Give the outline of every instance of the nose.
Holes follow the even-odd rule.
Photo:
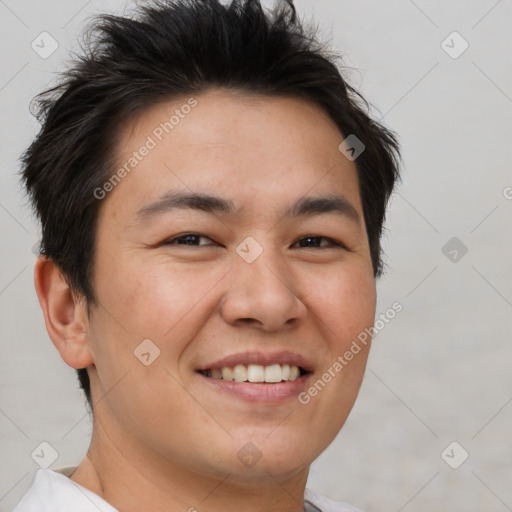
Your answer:
[[[226,322],[235,326],[248,325],[266,331],[275,331],[285,328],[299,325],[307,315],[307,308],[298,295],[296,290],[298,283],[294,273],[287,267],[282,255],[276,252],[266,248],[258,258],[250,264],[235,253],[234,257],[235,261],[233,270],[229,274],[229,287],[221,302],[221,315]]]

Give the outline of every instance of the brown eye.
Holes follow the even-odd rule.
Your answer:
[[[305,248],[312,248],[333,247],[343,247],[343,245],[329,238],[321,236],[308,235],[308,236],[301,238],[298,242],[300,247]],[[322,246],[322,241],[326,241],[327,245],[323,244]]]
[[[169,239],[162,244],[165,245],[182,245],[193,246],[212,245],[210,244],[204,244],[199,243],[201,239],[204,240],[212,240],[205,236],[195,233],[186,233]]]

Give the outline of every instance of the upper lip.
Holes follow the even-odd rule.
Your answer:
[[[246,351],[230,355],[202,365],[196,369],[199,371],[204,371],[214,369],[219,369],[223,367],[232,367],[239,364],[245,365],[254,364],[265,366],[276,364],[287,364],[300,367],[309,372],[313,370],[311,362],[300,354],[289,351],[268,352],[254,351]]]

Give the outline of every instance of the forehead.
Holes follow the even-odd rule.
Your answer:
[[[329,116],[319,106],[299,98],[285,97],[251,96],[220,90],[215,90],[192,97],[186,96],[153,105],[140,113],[120,130],[116,154],[117,160],[113,173],[124,168],[123,177],[106,199],[116,210],[137,211],[150,201],[154,201],[171,191],[212,193],[232,200],[239,211],[249,212],[266,208],[272,203],[282,211],[283,202],[290,203],[310,193],[321,195],[338,191],[350,200],[356,210],[361,209],[356,168],[354,163],[345,158],[338,148],[344,137]]]

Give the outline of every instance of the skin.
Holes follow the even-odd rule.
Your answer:
[[[64,361],[73,368],[89,367],[94,410],[93,434],[89,452],[70,479],[92,490],[122,512],[135,512],[150,507],[155,512],[177,510],[239,511],[303,511],[303,495],[310,464],[328,446],[343,425],[356,399],[366,365],[369,345],[361,351],[305,406],[295,397],[276,403],[254,403],[213,391],[195,371],[201,365],[240,351],[291,350],[313,362],[313,383],[346,351],[360,332],[373,325],[376,299],[374,278],[354,163],[345,158],[338,148],[344,137],[322,109],[301,99],[257,97],[215,89],[196,96],[197,105],[102,201],[97,228],[93,283],[97,301],[88,318],[84,301],[72,294],[55,264],[41,256],[35,267],[35,283],[49,334]],[[139,221],[136,212],[171,191],[208,193],[231,200],[244,211],[234,216],[181,208]],[[119,166],[188,98],[181,98],[151,106],[120,131],[117,150]],[[342,195],[359,214],[359,222],[334,212],[285,218],[282,209],[304,196],[320,197],[330,194]],[[256,260],[249,264],[235,252],[238,245],[250,235],[264,250]],[[160,349],[160,356],[146,367],[133,353],[143,339],[149,339]],[[250,441],[262,456],[256,464],[246,465],[236,454]],[[193,246],[162,243],[187,231],[203,235]],[[328,238],[300,248],[298,241],[308,235]],[[329,243],[329,238],[346,245],[346,249]]]

